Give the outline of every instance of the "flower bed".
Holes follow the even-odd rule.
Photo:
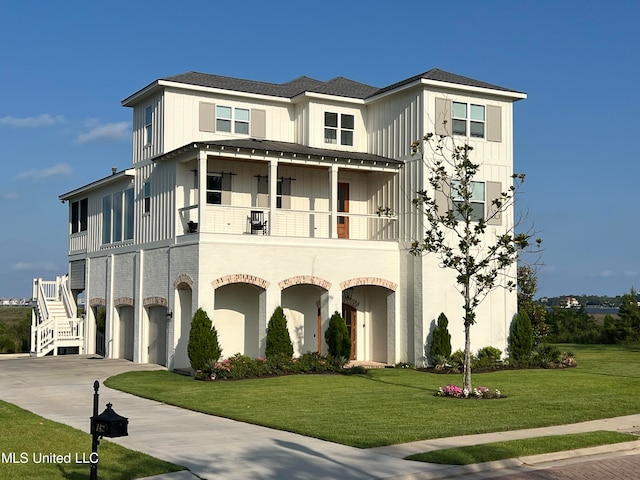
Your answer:
[[[505,398],[505,397],[498,389],[492,390],[484,386],[475,387],[471,392],[455,385],[450,384],[444,387],[440,387],[436,395],[437,396],[460,398],[486,399]]]

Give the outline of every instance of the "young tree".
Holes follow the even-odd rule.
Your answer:
[[[525,178],[524,174],[512,174],[514,184],[491,201],[485,213],[479,213],[474,205],[475,181],[480,165],[471,160],[472,147],[467,144],[456,146],[450,136],[429,134],[412,144],[413,153],[421,152],[428,172],[429,189],[418,192],[418,196],[413,203],[423,208],[426,221],[425,237],[421,240],[413,242],[411,252],[416,255],[432,253],[438,256],[441,267],[453,271],[463,300],[463,319],[465,336],[463,388],[472,392],[471,369],[471,327],[476,321],[476,310],[481,301],[495,288],[501,287],[511,290],[516,288],[515,279],[506,277],[505,273],[517,260],[519,252],[530,247],[532,233],[515,233],[513,225],[498,229],[494,235],[487,225],[510,212],[518,188]],[[426,145],[433,155],[426,155],[424,151]]]
[[[451,336],[448,330],[448,320],[444,312],[439,315],[436,326],[433,332],[432,340],[429,352],[432,359],[435,359],[440,356],[448,359],[451,355],[452,348],[451,345]]]
[[[329,326],[325,332],[325,340],[328,347],[329,355],[339,358],[349,359],[351,351],[351,341],[345,321],[340,314],[336,311],[332,316],[329,322]]]
[[[287,320],[282,308],[279,305],[274,311],[268,325],[267,330],[265,354],[267,358],[278,356],[284,356],[291,359],[293,355],[293,347],[287,326]]]
[[[534,297],[537,291],[537,273],[534,267],[530,265],[520,265],[517,271],[517,288],[518,310],[526,312],[532,324],[533,332],[534,344],[538,344],[542,342],[548,333],[548,327],[546,324],[546,319],[547,311],[544,306],[539,303],[534,301]]]
[[[510,356],[517,365],[524,365],[528,364],[534,346],[533,329],[530,319],[526,311],[522,310],[517,313],[514,319],[511,326],[509,341],[509,348]]]
[[[194,315],[191,325],[188,347],[188,355],[193,370],[198,371],[206,370],[208,363],[215,362],[220,359],[222,352],[218,342],[217,331],[213,325],[206,312],[200,307]]]
[[[619,308],[618,316],[625,324],[629,325],[632,331],[627,341],[637,341],[640,332],[640,306],[638,303],[638,295],[633,287],[628,294],[624,294],[622,298],[622,302]]]

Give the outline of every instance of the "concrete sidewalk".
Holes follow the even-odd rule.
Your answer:
[[[112,440],[126,447],[187,467],[191,471],[153,477],[159,480],[214,479],[387,479],[408,480],[466,477],[477,479],[530,471],[530,465],[554,466],[553,461],[567,462],[579,456],[585,461],[595,458],[588,455],[612,456],[615,452],[640,453],[640,442],[572,452],[461,467],[407,461],[402,458],[413,453],[445,448],[536,436],[599,430],[640,431],[640,415],[556,427],[439,439],[364,450],[194,412],[133,396],[101,386],[100,408],[110,401],[117,412],[129,418],[129,436]],[[0,364],[0,398],[44,417],[87,431],[92,408],[93,382],[125,371],[159,369],[158,365],[140,365],[126,361],[87,357],[68,356],[60,357],[1,359]],[[636,457],[640,468],[640,454]]]

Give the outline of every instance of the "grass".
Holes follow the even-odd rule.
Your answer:
[[[435,438],[557,425],[638,413],[640,409],[640,346],[602,346],[562,345],[561,350],[572,350],[578,363],[577,368],[550,370],[516,370],[477,374],[473,375],[474,386],[484,385],[492,389],[497,388],[508,398],[489,400],[464,400],[433,396],[439,387],[451,383],[461,385],[462,375],[438,375],[407,369],[373,369],[366,375],[303,375],[228,382],[197,382],[189,378],[164,371],[130,372],[112,377],[105,382],[107,386],[148,398],[202,412],[363,448]]]
[[[464,465],[554,452],[571,450],[609,444],[639,440],[636,435],[625,433],[606,431],[598,431],[596,432],[550,436],[501,442],[438,450],[409,456],[405,459],[432,463],[454,465]]]
[[[40,478],[74,480],[89,478],[90,464],[76,463],[76,456],[81,463],[84,457],[88,462],[91,451],[91,436],[73,428],[43,418],[20,408],[12,404],[0,401],[0,423],[2,430],[0,437],[0,450],[2,457],[0,464],[0,478],[18,480]],[[98,474],[101,480],[126,480],[182,470],[184,468],[120,446],[102,439],[98,450],[99,456]],[[40,459],[40,454],[47,455],[52,454],[70,456],[59,463],[34,463]],[[9,453],[15,453],[15,463],[9,463]],[[19,463],[23,458],[26,463]]]

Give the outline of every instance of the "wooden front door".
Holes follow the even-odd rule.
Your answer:
[[[318,353],[322,353],[322,323],[321,308],[319,305],[317,308],[317,351]]]
[[[356,314],[356,310],[349,305],[343,303],[343,310],[342,315],[346,323],[347,328],[351,341],[351,345],[350,360],[355,360],[357,351],[356,350],[357,331]]]
[[[338,183],[338,212],[349,213],[349,183]],[[349,238],[349,216],[337,216],[337,228],[338,238]]]

